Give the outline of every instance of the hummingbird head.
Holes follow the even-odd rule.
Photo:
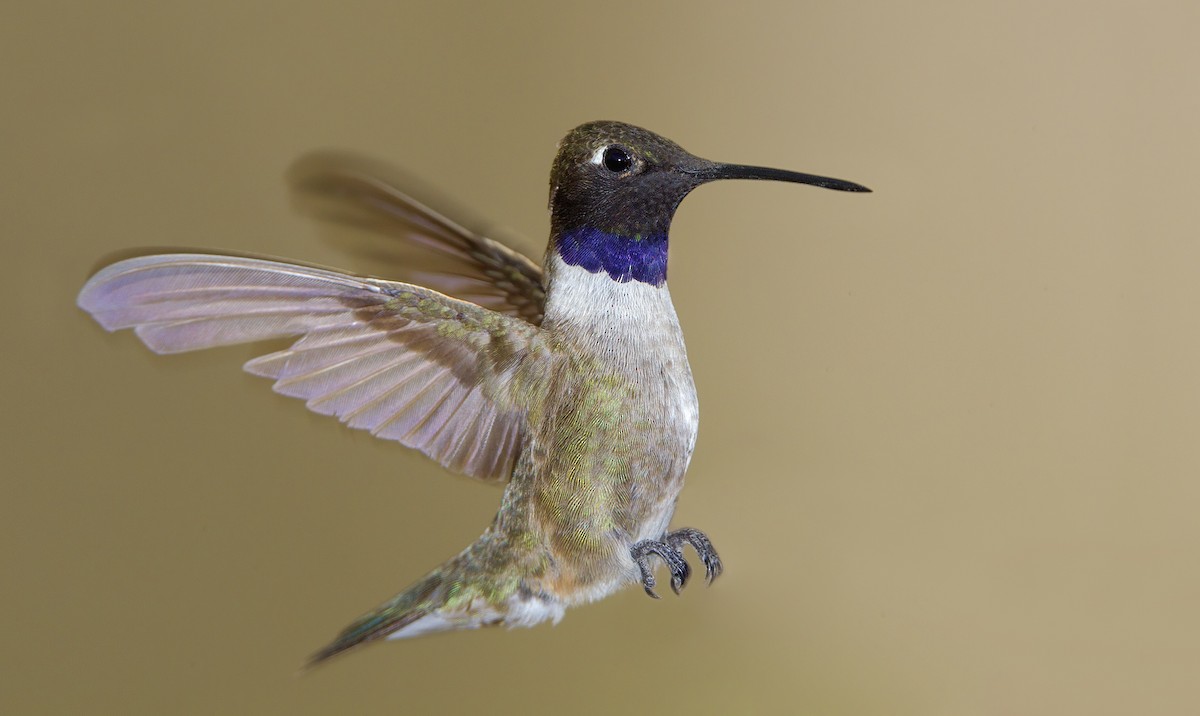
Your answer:
[[[841,191],[868,192],[866,187],[846,181],[788,171],[714,162],[694,156],[675,143],[648,130],[615,121],[594,121],[575,128],[561,142],[552,168],[550,199],[552,246],[565,263],[579,266],[593,273],[604,271],[616,282],[639,281],[659,286],[666,280],[667,234],[678,203],[696,186],[719,179],[767,179],[811,184]]]

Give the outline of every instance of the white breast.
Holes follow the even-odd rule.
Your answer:
[[[653,413],[642,416],[663,428],[661,450],[679,457],[662,477],[669,481],[681,479],[694,448],[698,425],[698,403],[682,334],[667,285],[655,286],[636,281],[616,282],[603,272],[593,273],[565,263],[553,251],[547,262],[547,272],[552,284],[548,294],[543,326],[565,335],[582,350],[602,358],[607,365],[636,381],[645,391],[644,409]]]

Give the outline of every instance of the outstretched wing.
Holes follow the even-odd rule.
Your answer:
[[[448,217],[414,195],[419,183],[387,165],[347,153],[325,151],[303,156],[288,173],[298,208],[316,217],[363,228],[390,238],[403,238],[406,247],[393,241],[385,246],[377,243],[371,248],[372,272],[385,267],[401,279],[427,286],[503,314],[518,316],[535,325],[540,324],[545,298],[542,269],[538,264],[517,251],[484,236],[481,231]],[[417,260],[404,255],[403,248],[425,248],[429,254]],[[442,259],[440,268],[433,260]]]
[[[77,301],[108,331],[130,327],[154,352],[169,353],[299,335],[292,347],[251,360],[244,366],[249,372],[275,379],[275,391],[306,400],[310,409],[419,450],[452,470],[488,481],[508,480],[519,445],[523,416],[519,367],[526,358],[534,362],[545,350],[539,327],[418,286],[359,277],[328,270],[252,258],[179,254],[141,257],[110,265],[89,279]]]

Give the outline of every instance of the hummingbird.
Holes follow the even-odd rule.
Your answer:
[[[702,530],[669,527],[698,435],[698,403],[680,326],[667,286],[669,229],[677,207],[691,190],[708,182],[729,179],[778,180],[849,192],[871,191],[853,182],[791,171],[708,161],[647,130],[617,121],[594,121],[571,130],[559,143],[550,178],[550,237],[542,265],[431,208],[364,164],[324,158],[301,160],[291,174],[294,189],[330,200],[412,242],[434,249],[456,265],[450,272],[419,274],[425,286],[263,258],[192,253],[141,256],[108,265],[89,279],[77,300],[107,331],[129,328],[153,351],[164,354],[271,339],[294,339],[289,347],[249,360],[244,370],[273,380],[276,393],[304,399],[309,409],[418,450],[452,471],[505,487],[493,522],[473,544],[352,624],[310,659],[313,664],[368,642],[493,625],[520,627],[561,620],[566,608],[597,600],[634,583],[657,599],[655,569],[662,562],[677,595],[692,575],[683,548],[695,550],[709,584],[724,571],[718,552]]]

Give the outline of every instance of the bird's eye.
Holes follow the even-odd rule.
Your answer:
[[[629,169],[633,164],[633,160],[627,151],[620,147],[616,146],[610,146],[605,149],[603,155],[603,164],[609,170],[615,173],[623,172]]]

